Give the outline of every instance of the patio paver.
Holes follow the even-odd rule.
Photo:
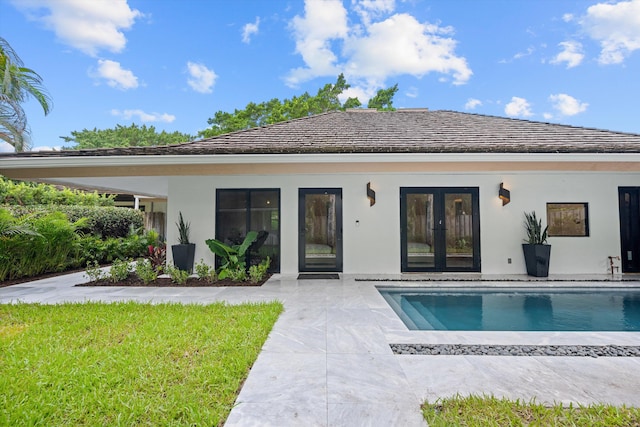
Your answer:
[[[388,343],[601,344],[638,345],[640,333],[530,333],[408,331],[376,290],[375,285],[389,286],[395,283],[358,281],[352,276],[345,276],[338,280],[298,280],[294,277],[273,276],[263,287],[231,288],[173,288],[73,287],[85,281],[81,272],[70,275],[17,285],[0,289],[0,303],[26,302],[57,303],[72,301],[119,301],[205,303],[224,300],[230,303],[279,300],[285,304],[285,311],[277,322],[242,389],[225,426],[425,426],[418,408],[424,399],[432,400],[457,394],[482,393],[528,400],[534,398],[539,402],[554,402],[587,404],[596,402],[640,406],[640,358],[532,357],[488,356],[417,356],[392,354]],[[464,286],[489,286],[488,282],[468,283]],[[626,282],[620,286],[640,286],[638,282]]]

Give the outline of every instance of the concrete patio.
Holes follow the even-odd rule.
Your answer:
[[[80,273],[0,288],[0,303],[33,302],[52,304],[64,302],[103,301],[175,302],[204,304],[216,301],[241,302],[278,300],[284,303],[285,311],[277,322],[240,393],[225,426],[424,426],[419,407],[422,402],[456,394],[489,394],[537,401],[587,404],[596,402],[640,406],[640,358],[628,357],[608,358],[570,357],[456,356],[427,356],[393,355],[389,343],[503,344],[640,345],[640,333],[586,333],[409,331],[378,292],[375,286],[407,286],[408,282],[376,282],[345,275],[338,280],[304,280],[276,275],[261,287],[231,288],[177,288],[73,287],[87,280]],[[640,286],[640,282],[612,282],[603,280],[582,283],[591,287]],[[464,283],[464,286],[524,286],[514,277],[512,281]],[[432,281],[411,283],[429,286],[455,286],[456,280]],[[534,286],[562,286],[563,281],[538,282]]]

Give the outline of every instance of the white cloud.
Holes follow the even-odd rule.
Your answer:
[[[255,34],[258,34],[259,30],[260,18],[256,16],[256,20],[255,23],[248,23],[243,26],[242,40],[243,42],[248,44],[251,40],[251,36]]]
[[[562,18],[563,21],[568,23],[574,20],[574,15],[570,13],[567,13],[563,15]]]
[[[369,26],[372,20],[386,13],[392,13],[395,9],[395,0],[353,0],[354,5],[354,9],[360,16],[365,26]]]
[[[563,49],[556,57],[551,60],[551,63],[560,64],[566,62],[568,68],[572,68],[579,65],[584,58],[584,54],[582,52],[582,47],[581,43],[573,41],[559,42],[559,46]]]
[[[36,152],[43,151],[58,151],[62,150],[62,147],[60,146],[53,146],[55,147],[47,146],[39,146],[37,147],[33,147],[30,151]]]
[[[136,19],[144,15],[140,11],[130,8],[126,0],[93,1],[75,0],[12,0],[12,3],[30,19],[41,22],[49,29],[53,31],[62,42],[91,56],[96,56],[99,51],[103,49],[116,53],[122,51],[127,43],[123,30],[127,30],[132,27]]]
[[[11,153],[15,152],[15,150],[13,146],[6,142],[0,142],[0,153]]]
[[[532,116],[533,114],[530,109],[530,104],[526,99],[513,96],[510,101],[505,107],[505,114],[509,116],[519,117],[525,117]]]
[[[408,91],[404,92],[407,97],[413,98],[417,98],[419,94],[419,91],[417,87],[411,86]]]
[[[562,94],[553,94],[549,96],[549,100],[553,103],[553,108],[558,111],[561,115],[566,116],[572,116],[580,113],[586,111],[589,104],[581,102],[575,98],[569,95],[560,93]]]
[[[138,109],[132,109],[122,110],[113,109],[110,113],[115,116],[121,117],[126,120],[131,120],[135,117],[137,117],[141,123],[157,122],[172,123],[176,117],[172,115],[165,113],[158,113],[154,112],[150,113],[147,113],[142,110]]]
[[[307,67],[292,70],[287,80],[288,85],[295,86],[299,83],[319,76],[336,75],[341,72],[336,65],[337,57],[331,49],[330,40],[346,38],[348,33],[347,18],[347,12],[343,6],[341,0],[328,0],[323,2],[313,1],[305,1],[305,18],[295,16],[291,22],[290,27],[293,31],[296,42],[296,52],[300,54]]]
[[[195,91],[201,93],[212,93],[215,82],[218,77],[213,70],[207,68],[205,65],[191,62],[187,62],[187,66],[189,77],[187,81],[188,85]]]
[[[583,28],[589,36],[600,43],[602,49],[598,60],[602,64],[612,64],[621,63],[634,51],[640,49],[640,0],[633,0],[629,1],[622,1],[614,4],[608,3],[599,3],[589,7],[586,16],[582,18],[580,22]]]
[[[303,82],[320,76],[334,76],[343,72],[350,83],[360,82],[366,91],[376,90],[383,87],[386,79],[393,76],[407,74],[420,77],[433,72],[443,74],[446,80],[456,85],[467,83],[472,74],[465,58],[455,55],[457,41],[452,38],[453,28],[419,21],[409,14],[399,13],[385,18],[381,15],[392,13],[396,2],[388,0],[354,1],[354,10],[360,16],[361,24],[348,20],[348,13],[340,0],[317,1],[306,0],[304,17],[295,16],[290,25],[296,42],[296,52],[302,56],[305,66],[291,70],[286,79],[288,85],[294,87]]]
[[[98,67],[96,71],[91,71],[90,75],[96,78],[104,79],[109,86],[123,90],[134,89],[138,87],[138,78],[134,75],[132,71],[128,70],[122,68],[120,63],[115,61],[99,59],[98,62]]]
[[[472,110],[479,106],[482,106],[482,102],[480,100],[472,98],[469,98],[464,107],[467,110]]]

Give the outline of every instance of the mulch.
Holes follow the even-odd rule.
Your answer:
[[[267,273],[261,282],[255,283],[248,281],[242,282],[238,282],[227,279],[211,282],[194,277],[190,277],[184,285],[180,285],[172,282],[170,278],[162,277],[151,283],[145,284],[134,275],[129,276],[126,280],[118,282],[114,282],[107,280],[103,280],[75,285],[78,286],[107,286],[152,287],[246,287],[262,286],[272,275]],[[0,288],[22,283],[84,271],[84,269],[77,269],[63,272],[53,273],[49,273],[31,277],[8,280],[0,282]]]
[[[188,278],[186,283],[182,285],[175,283],[169,278],[161,277],[152,282],[146,284],[136,276],[132,275],[123,281],[117,282],[113,282],[107,279],[75,285],[81,287],[104,286],[112,286],[151,287],[239,287],[237,286],[247,287],[262,286],[271,276],[269,273],[262,281],[255,283],[248,281],[238,282],[227,279],[223,280],[219,280],[212,282],[206,280],[193,277]]]

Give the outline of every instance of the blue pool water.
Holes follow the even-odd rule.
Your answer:
[[[379,288],[380,292],[409,329],[419,330],[482,331],[640,331],[640,289],[601,290],[594,291],[576,290],[479,290],[470,290],[398,288]]]

